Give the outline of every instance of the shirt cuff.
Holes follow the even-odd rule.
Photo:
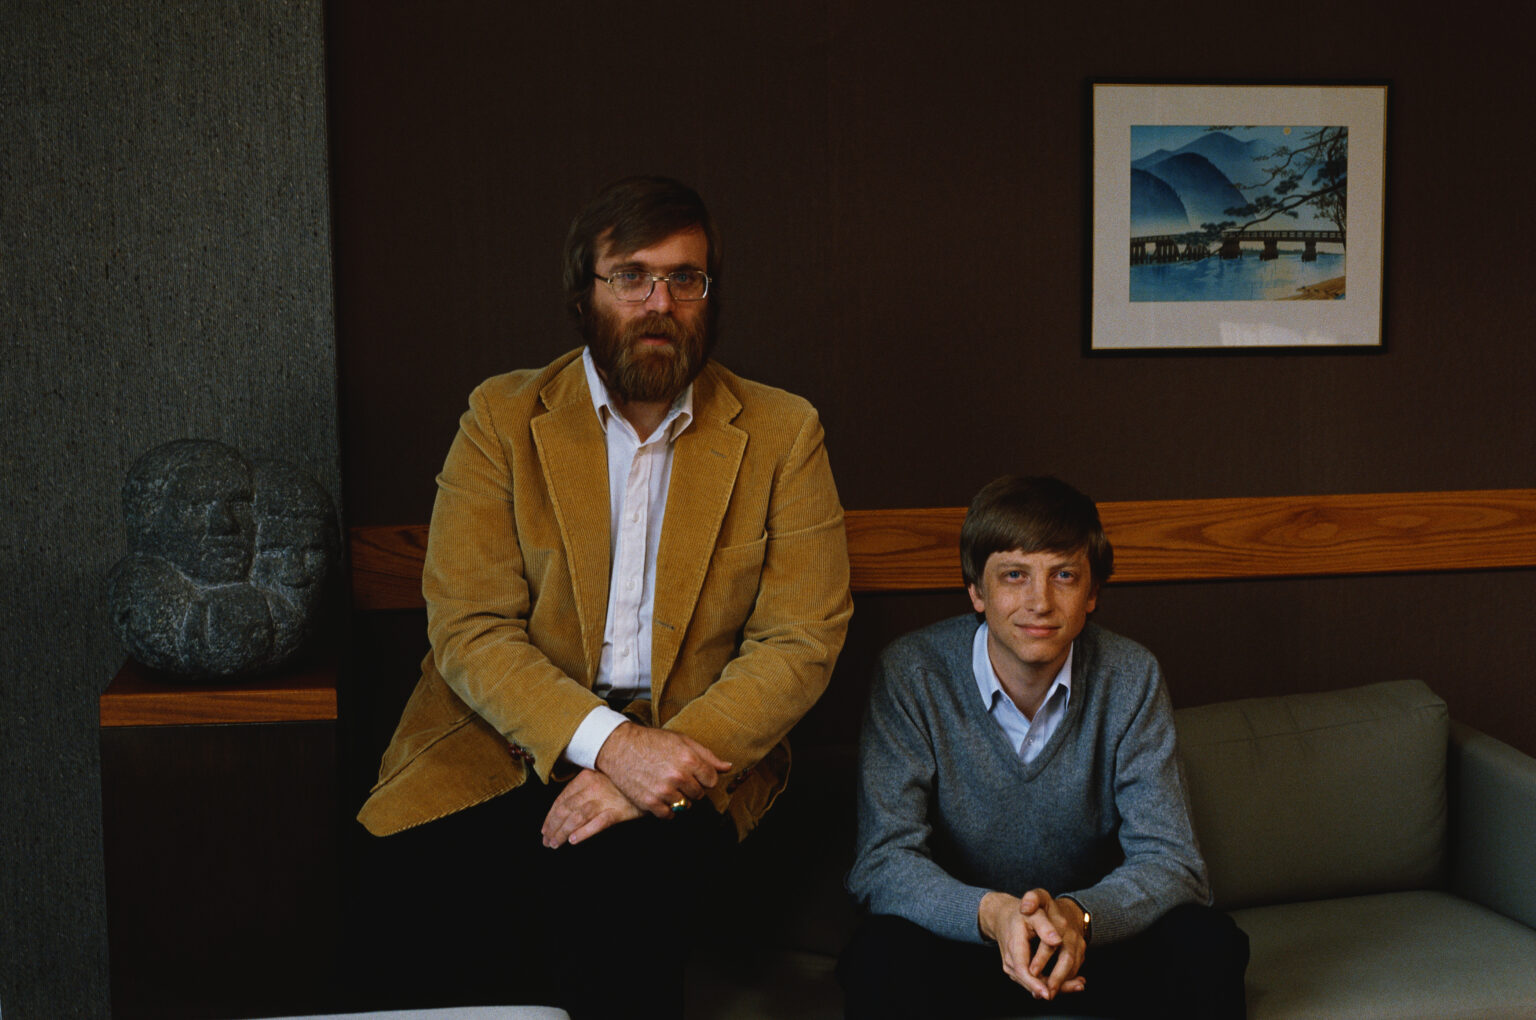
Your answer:
[[[631,720],[606,705],[599,705],[591,710],[583,719],[565,749],[564,756],[569,762],[582,768],[595,769],[597,755],[611,733],[621,724]]]

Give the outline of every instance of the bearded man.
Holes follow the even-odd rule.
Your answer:
[[[431,876],[436,884],[401,897],[414,915],[408,937],[432,948],[442,984],[476,983],[488,1000],[556,1003],[577,1016],[680,1016],[682,968],[692,936],[691,905],[722,856],[755,825],[786,782],[787,732],[823,692],[852,615],[843,519],[815,409],[789,392],[741,379],[713,360],[721,249],[714,224],[697,193],[674,180],[630,178],[606,187],[573,222],[564,251],[568,306],[587,344],[545,367],[493,377],[474,390],[439,479],[423,576],[431,650],[359,819],[398,850],[392,872]]]

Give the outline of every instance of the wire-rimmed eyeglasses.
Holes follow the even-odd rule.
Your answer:
[[[681,270],[662,275],[656,275],[640,270],[617,270],[607,276],[594,273],[595,278],[604,282],[609,286],[617,300],[624,302],[643,302],[649,298],[658,282],[666,282],[672,299],[680,301],[694,301],[703,299],[707,296],[711,279],[706,273],[696,270]]]

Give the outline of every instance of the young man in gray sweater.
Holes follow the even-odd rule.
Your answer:
[[[1004,477],[983,488],[970,506],[961,534],[962,572],[976,613],[933,625],[893,642],[881,657],[861,738],[857,857],[846,884],[868,914],[839,964],[849,1018],[992,1016],[1071,1012],[1097,1016],[1243,1017],[1247,938],[1225,915],[1213,909],[1178,758],[1170,702],[1156,661],[1146,648],[1087,622],[1114,559],[1093,501],[1056,478]]]

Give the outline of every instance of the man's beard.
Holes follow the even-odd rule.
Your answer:
[[[583,323],[583,333],[610,394],[621,403],[642,402],[671,402],[701,371],[712,347],[712,329],[707,315],[690,328],[669,316],[651,312],[642,318],[623,322],[604,312],[593,309]],[[641,345],[642,337],[661,337],[671,341],[665,345]]]

